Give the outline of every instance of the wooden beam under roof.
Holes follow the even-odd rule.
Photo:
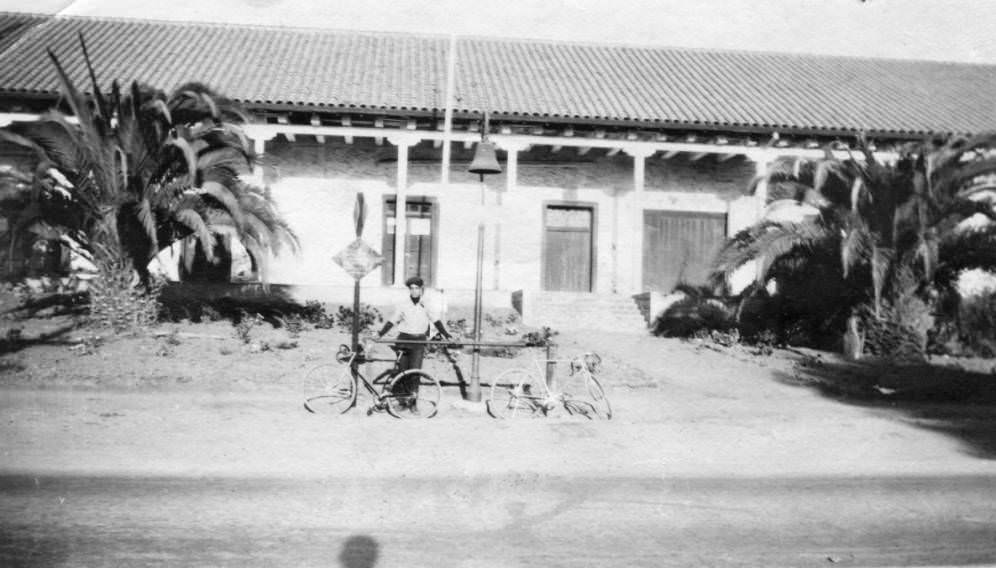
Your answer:
[[[347,115],[341,116],[341,122],[342,126],[347,128],[352,126],[351,117]],[[344,139],[347,144],[353,144],[353,136],[345,136]]]
[[[287,114],[277,114],[277,120],[278,124],[285,125],[289,125],[289,120]],[[293,133],[283,132],[285,138],[290,142],[295,142],[296,138]]]
[[[727,161],[740,155],[735,153],[730,153],[726,154],[717,154],[717,162],[721,163]]]
[[[473,123],[468,126],[468,131],[472,133],[476,133],[480,131],[480,123]],[[464,143],[464,149],[470,149],[476,141],[472,140],[466,140]]]
[[[662,155],[665,160],[673,158],[678,155],[681,151],[674,150],[672,151],[668,151],[663,153]]]
[[[321,126],[321,121],[317,114],[313,114],[310,119],[310,124],[313,126]],[[319,144],[324,144],[326,139],[324,135],[316,135],[315,137]]]
[[[613,147],[608,150],[606,155],[610,157],[615,155],[619,153],[621,151],[621,147]]]
[[[564,138],[569,138],[574,136],[575,132],[572,126],[568,126],[564,128],[561,134]],[[551,153],[557,153],[564,147],[561,145],[554,145],[551,149]],[[579,156],[583,153],[579,152]]]
[[[706,152],[700,152],[692,155],[689,159],[689,160],[694,162],[700,160],[709,154]]]
[[[597,129],[593,131],[593,137],[597,139],[604,139],[606,136],[606,130]],[[578,149],[578,155],[581,156],[586,154],[593,148],[590,146],[579,146]]]

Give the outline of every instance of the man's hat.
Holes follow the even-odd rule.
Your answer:
[[[424,282],[422,278],[417,276],[409,277],[405,282],[405,286],[411,286],[416,285],[420,287],[424,287]]]

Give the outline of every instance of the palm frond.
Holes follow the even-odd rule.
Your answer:
[[[228,187],[220,183],[212,181],[207,181],[200,186],[199,190],[218,201],[219,204],[226,209],[233,219],[235,226],[239,229],[245,222],[245,216],[237,198]]]
[[[182,154],[186,162],[186,172],[190,177],[191,183],[196,183],[195,179],[197,171],[197,157],[195,152],[189,141],[181,137],[167,139],[164,145],[176,147]]]
[[[83,57],[84,62],[90,78],[94,96],[96,102],[95,109],[95,115],[99,122],[111,119],[110,109],[107,102],[100,88],[92,62],[90,58],[82,32],[78,32],[78,37]]]
[[[204,251],[206,258],[210,261],[214,261],[214,239],[208,226],[201,215],[194,210],[189,208],[185,208],[176,211],[175,216],[177,221],[191,230]]]
[[[892,266],[892,262],[895,252],[894,250],[872,245],[870,261],[873,290],[873,305],[876,318],[880,317],[880,310],[883,292],[886,284],[886,278]]]
[[[152,209],[150,202],[146,199],[142,199],[138,202],[137,209],[137,216],[140,223],[144,230],[146,235],[151,240],[150,251],[152,255],[158,252],[159,248],[157,236],[157,221]]]
[[[853,272],[854,268],[868,259],[871,251],[871,241],[866,227],[861,218],[855,215],[851,215],[846,218],[846,224],[841,228],[842,238],[840,245],[840,258],[843,275],[846,279]]]

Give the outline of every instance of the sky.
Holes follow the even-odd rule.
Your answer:
[[[506,37],[621,44],[730,49],[935,60],[996,64],[996,0],[487,0],[171,0],[160,2],[136,2],[132,0],[0,0],[0,10],[151,19],[203,21],[285,26]]]

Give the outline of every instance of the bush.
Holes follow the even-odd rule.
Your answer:
[[[380,311],[376,308],[366,304],[361,303],[359,313],[359,332],[371,331],[383,322],[383,318]],[[351,332],[354,318],[354,310],[349,306],[339,306],[335,319],[339,327],[346,332]]]
[[[297,339],[304,329],[304,318],[297,314],[291,314],[279,319],[281,325],[288,333],[292,339]]]
[[[317,329],[332,329],[335,320],[333,316],[327,313],[325,306],[320,302],[312,300],[308,300],[302,309],[300,314],[304,321],[312,325]]]
[[[950,310],[958,315],[940,323],[930,332],[928,352],[936,354],[944,354],[960,356],[996,357],[996,290],[988,290],[980,294],[964,297]]]
[[[558,334],[558,332],[548,327],[543,326],[539,331],[530,332],[523,335],[522,340],[527,346],[534,347],[543,347],[556,344],[555,343],[552,338]]]
[[[235,332],[235,337],[243,343],[247,345],[252,342],[252,330],[264,322],[264,318],[259,314],[250,314],[242,309],[240,319],[234,324]]]
[[[718,301],[700,296],[690,296],[672,304],[669,308],[656,319],[653,326],[654,335],[666,337],[681,337],[686,338],[695,337],[697,333],[714,331],[723,332],[728,332],[736,327],[733,314]]]

